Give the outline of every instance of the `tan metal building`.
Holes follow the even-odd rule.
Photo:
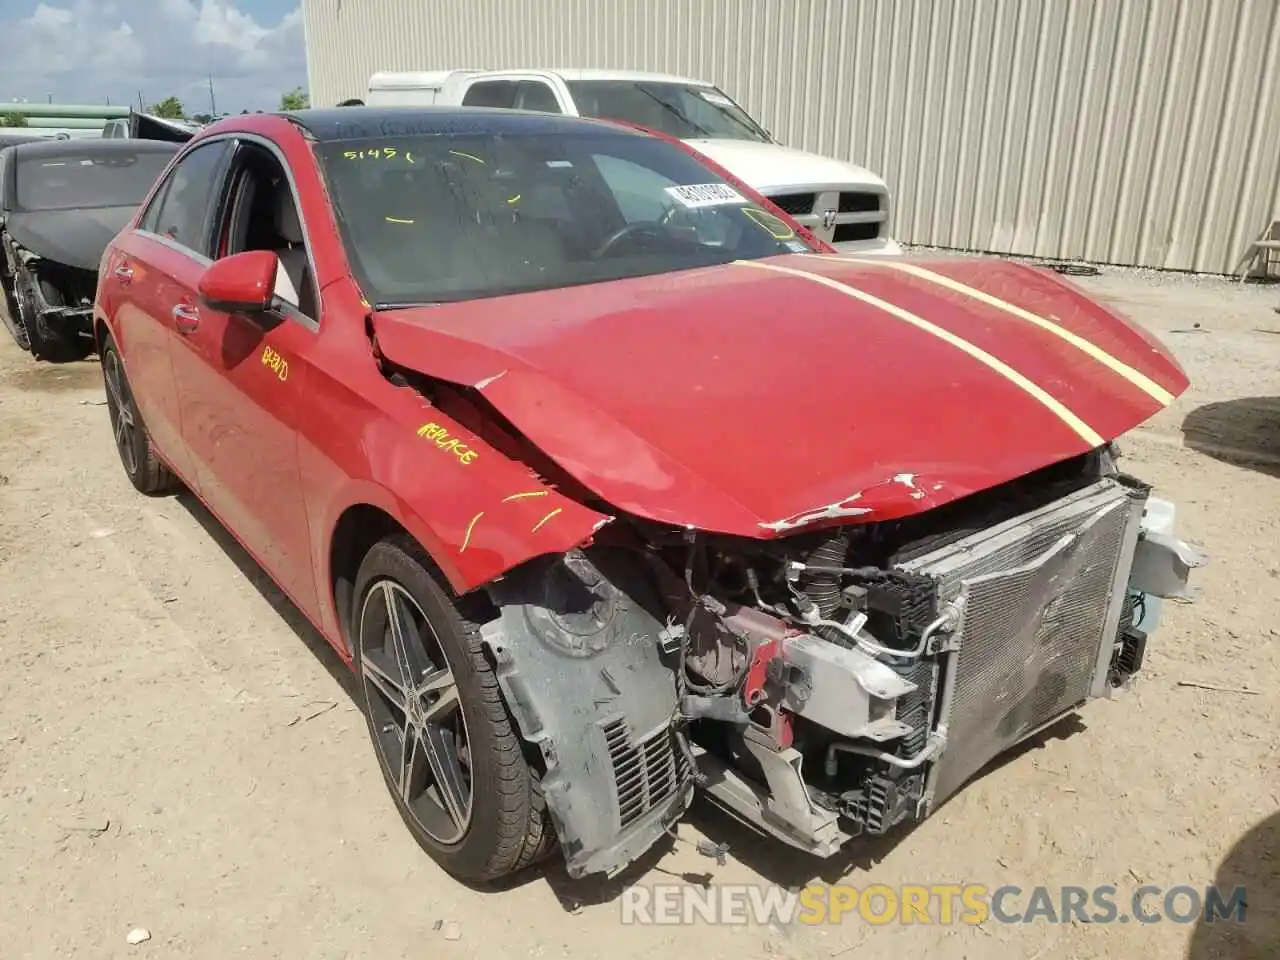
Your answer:
[[[714,80],[786,144],[857,162],[884,176],[895,196],[893,234],[905,243],[1204,272],[1231,272],[1249,244],[1280,212],[1280,0],[304,0],[310,91],[317,106],[364,94],[369,76],[377,70],[433,70],[450,68],[591,67],[671,72]]]

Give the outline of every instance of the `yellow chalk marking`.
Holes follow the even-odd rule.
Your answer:
[[[471,154],[456,150],[450,150],[449,152],[454,155],[467,158],[481,164],[485,164],[484,160]]]
[[[1131,383],[1165,407],[1173,401],[1173,395],[1148,377],[1088,340],[1048,319],[939,273],[908,263],[819,255],[823,259],[894,269],[964,295],[1026,321],[1056,336],[1075,347]]]
[[[433,441],[439,449],[453,453],[461,465],[470,465],[477,458],[477,451],[473,449],[450,434],[446,428],[434,422],[429,422],[418,428],[416,432],[418,436]]]
[[[546,523],[557,515],[562,512],[562,508],[558,507],[548,513],[533,526],[530,533],[535,533]]]
[[[374,148],[366,150],[349,150],[344,152],[343,156],[349,160],[380,159],[394,159],[399,153],[398,149],[394,147],[385,147],[381,148]]]
[[[776,240],[783,241],[794,239],[796,233],[782,220],[766,211],[750,207],[743,208],[743,213]]]
[[[469,545],[473,531],[479,519],[484,515],[482,511],[475,515],[467,526],[464,534],[464,538],[461,546],[459,550],[460,553],[466,550]]]
[[[288,374],[288,362],[269,345],[265,345],[261,359],[263,364],[273,370],[281,382],[287,380]]]
[[[412,219],[401,219],[388,216],[384,218],[386,222],[398,224],[403,224],[410,225],[415,223],[416,221]]]
[[[545,496],[550,492],[546,490],[536,490],[527,492],[513,494],[504,498],[502,502],[509,502],[522,499]]]
[[[518,194],[505,201],[509,204],[514,204],[518,202],[522,198],[522,194]]]
[[[854,287],[817,274],[772,264],[738,260],[735,264],[761,270],[789,275],[822,285],[882,310],[899,319],[944,341],[977,360],[1021,389],[1055,415],[1091,447],[1098,447],[1104,442],[1102,437],[1066,406],[1029,379],[1002,361],[961,337],[908,311]]]

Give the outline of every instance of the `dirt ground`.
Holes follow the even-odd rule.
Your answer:
[[[1180,503],[1180,528],[1213,558],[1195,578],[1202,595],[1192,604],[1170,604],[1139,684],[1124,698],[1100,702],[977,781],[920,827],[823,865],[756,838],[713,809],[698,807],[675,841],[615,882],[573,883],[552,866],[498,891],[474,891],[448,878],[413,845],[392,807],[336,656],[191,498],[147,500],[133,494],[113,452],[98,364],[38,365],[3,338],[0,356],[0,957],[13,958],[209,957],[372,958],[426,957],[801,958],[1019,959],[1280,957],[1280,715],[1280,603],[1280,288],[1111,270],[1080,283],[1155,331],[1177,353],[1193,380],[1191,392],[1124,443],[1128,468]],[[856,918],[834,927],[621,926],[618,892],[623,883],[798,883],[843,877],[853,884],[1116,885],[1124,898],[1140,884],[1248,884],[1249,907],[1244,929],[1163,923],[872,927]],[[690,840],[701,834],[732,845],[725,867],[698,855]],[[150,930],[150,941],[131,947],[125,937],[133,926]]]

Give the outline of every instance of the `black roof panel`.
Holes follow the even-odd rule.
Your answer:
[[[151,152],[176,153],[182,144],[141,139],[83,137],[63,140],[40,140],[22,144],[13,148],[17,159],[27,159],[35,157],[86,158],[116,155],[126,155]]]
[[[623,136],[639,133],[610,123],[584,118],[533,112],[473,107],[443,106],[373,107],[364,106],[314,109],[281,114],[301,126],[318,141],[335,141],[392,136],[467,134],[569,134],[587,132],[612,132]]]

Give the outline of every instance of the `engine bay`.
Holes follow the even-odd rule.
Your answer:
[[[817,856],[830,857],[854,836],[885,833],[904,821],[926,817],[997,755],[1127,681],[1141,666],[1153,598],[1185,588],[1188,554],[1183,544],[1145,536],[1150,487],[1118,471],[1113,445],[984,492],[899,521],[834,525],[773,540],[751,540],[629,519],[604,527],[592,543],[563,557],[545,557],[500,579],[489,590],[502,615],[485,630],[503,688],[524,736],[542,749],[548,800],[572,875],[620,869],[680,818],[696,787],[758,830]],[[1157,567],[1176,576],[1139,583],[1134,571]]]

